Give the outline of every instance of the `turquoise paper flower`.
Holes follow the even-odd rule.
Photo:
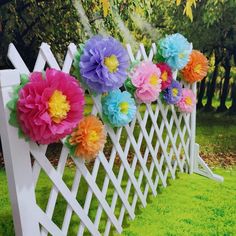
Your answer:
[[[122,92],[118,89],[110,92],[106,96],[102,97],[102,108],[104,121],[109,123],[112,127],[119,127],[127,125],[130,122],[134,119],[136,113],[137,107],[136,109],[135,101],[131,96],[131,94],[126,91]]]
[[[192,44],[188,42],[186,38],[182,35],[178,33],[170,35],[169,35],[159,41],[157,45],[157,60],[166,62],[172,69],[173,70],[179,70],[183,68],[187,65],[192,49]]]

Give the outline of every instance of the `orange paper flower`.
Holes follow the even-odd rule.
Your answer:
[[[208,61],[206,57],[200,52],[196,50],[193,50],[190,56],[190,59],[188,63],[181,71],[182,76],[185,81],[190,83],[194,83],[195,82],[200,81],[207,75],[208,67]]]
[[[77,126],[76,130],[72,133],[70,139],[69,137],[69,141],[70,145],[75,146],[74,153],[75,156],[80,157],[86,160],[90,160],[96,158],[96,157],[101,149],[102,150],[106,141],[106,134],[104,125],[102,123],[96,116],[91,115],[82,119]]]

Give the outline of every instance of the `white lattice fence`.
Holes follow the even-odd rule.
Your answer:
[[[1,92],[1,134],[6,168],[8,176],[11,200],[13,204],[14,221],[15,229],[17,235],[66,235],[80,235],[87,234],[98,235],[102,234],[107,235],[114,229],[121,234],[124,219],[129,217],[134,220],[136,208],[141,204],[144,208],[147,203],[147,199],[150,194],[156,196],[159,186],[167,187],[167,178],[175,179],[178,171],[191,173],[196,172],[221,181],[219,176],[213,174],[198,155],[198,147],[195,143],[196,110],[191,114],[181,114],[176,112],[173,106],[166,106],[159,100],[151,105],[141,105],[135,119],[130,124],[123,128],[113,129],[106,125],[109,140],[104,150],[92,165],[76,158],[72,158],[74,167],[65,168],[69,156],[67,148],[63,146],[60,153],[59,161],[56,168],[51,164],[47,157],[48,146],[44,145],[39,146],[32,142],[28,143],[18,138],[17,130],[8,124],[9,112],[6,107],[13,86],[19,84],[21,73],[30,73],[14,46],[10,43],[8,57],[17,70],[4,70],[0,72]],[[33,71],[42,71],[47,66],[61,70],[48,45],[42,43]],[[44,203],[45,207],[38,203],[37,184],[42,176],[41,171],[50,181],[52,186],[48,193],[48,199]],[[156,51],[154,43],[148,56],[142,44],[135,57],[129,44],[127,48],[131,61],[136,59],[151,60]],[[62,69],[65,72],[70,72],[76,48],[75,44],[70,44],[65,59]],[[101,109],[100,96],[93,97],[92,113],[101,117]],[[74,177],[69,182],[65,180],[66,171],[73,171]],[[61,220],[54,219],[58,213],[59,208]],[[196,93],[196,83],[191,87]],[[34,161],[31,166],[31,157]]]

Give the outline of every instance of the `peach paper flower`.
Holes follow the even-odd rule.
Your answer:
[[[77,127],[71,135],[68,140],[69,146],[71,145],[70,149],[72,150],[71,154],[77,157],[83,158],[83,159],[87,160],[91,160],[96,158],[98,154],[103,148],[106,141],[106,134],[104,125],[102,123],[96,116],[91,115],[82,119],[77,126]]]

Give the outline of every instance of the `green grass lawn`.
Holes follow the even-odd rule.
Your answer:
[[[193,175],[181,174],[179,179],[170,182],[171,185],[161,191],[161,194],[156,198],[151,197],[151,203],[137,215],[134,221],[131,221],[128,227],[124,229],[122,235],[129,236],[176,236],[187,236],[191,235],[198,236],[224,236],[236,235],[236,169],[220,169],[214,170],[225,178],[224,183],[218,183],[194,174]]]
[[[122,235],[131,236],[139,236],[148,235],[146,236],[172,235],[236,235],[236,168],[228,169],[216,168],[215,172],[225,177],[224,183],[218,183],[203,177],[196,175],[180,174],[178,179],[174,181],[170,181],[170,185],[166,188],[161,188],[157,197],[151,197],[146,208],[139,208],[136,217],[134,221],[127,220]],[[1,185],[0,200],[0,235],[9,236],[14,235],[13,230],[13,226],[6,182],[6,177],[5,172],[0,171],[0,181]],[[46,205],[45,199],[48,197],[49,190],[51,186],[45,175],[42,174],[36,191],[38,204],[44,209]],[[60,226],[65,212],[66,204],[60,195],[58,201],[53,219]],[[78,228],[78,218],[73,214],[70,230],[68,235],[76,235]],[[72,182],[72,171],[67,168],[64,178],[69,186]],[[90,216],[94,218],[97,207],[97,202],[93,201]],[[84,201],[84,195],[82,191],[77,198],[82,205]],[[112,192],[108,191],[108,198],[111,200]],[[84,189],[84,194],[87,190],[83,181]],[[101,224],[101,228],[105,227],[105,222]]]
[[[158,235],[236,235],[236,167],[223,169],[218,167],[214,170],[225,177],[224,183],[218,183],[203,177],[195,175],[180,174],[176,181],[170,181],[170,185],[165,189],[161,188],[157,197],[151,197],[147,208],[138,208],[136,217],[134,221],[125,220],[123,235],[132,236],[137,235],[144,236]],[[236,154],[236,119],[233,117],[224,117],[217,115],[199,113],[197,120],[197,141],[201,146],[201,150],[205,155],[212,154],[217,155],[221,153],[226,157],[231,153]],[[5,171],[0,169],[0,235],[9,236],[14,235],[14,231],[11,214],[11,209],[9,201],[8,190]],[[45,209],[50,190],[52,185],[44,173],[42,173],[36,188],[37,202],[43,209]],[[57,204],[53,218],[54,222],[60,226],[66,209],[66,201],[59,195]],[[69,188],[71,187],[75,170],[74,168],[67,168],[63,177]],[[79,218],[73,214],[68,236],[69,235],[76,235],[78,228]],[[82,180],[79,194],[76,199],[83,205],[87,187],[84,180]],[[94,198],[91,209],[89,213],[91,218],[94,219],[98,203]],[[104,178],[104,171],[101,170],[97,182],[99,186],[102,186]],[[113,191],[110,187],[107,194],[107,201],[111,202]],[[102,215],[102,220],[101,229],[105,228],[105,215]],[[122,187],[125,188],[127,175],[122,182]],[[118,167],[115,171],[117,173]]]
[[[225,116],[221,114],[213,113],[208,113],[198,112],[197,119],[196,142],[200,144],[201,152],[208,154],[214,153],[212,154],[223,153],[227,154],[230,153],[234,153],[236,156],[236,116]]]

